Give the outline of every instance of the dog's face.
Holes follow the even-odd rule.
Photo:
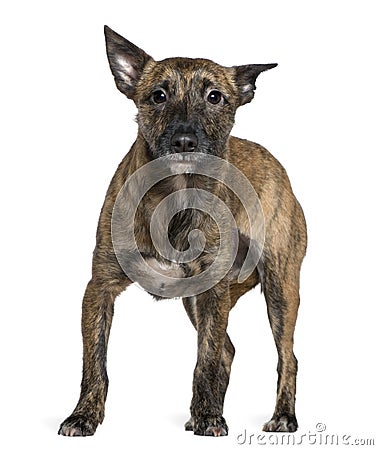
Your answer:
[[[138,109],[137,121],[140,131],[148,144],[150,155],[155,158],[174,153],[192,152],[207,153],[221,157],[225,151],[228,137],[233,126],[237,107],[252,100],[255,88],[255,82],[258,74],[276,66],[275,64],[224,67],[205,59],[171,58],[156,62],[143,51],[107,27],[105,31],[108,58],[118,89],[134,101]]]
[[[237,106],[238,92],[233,80],[233,70],[222,67],[208,60],[176,58],[172,58],[159,62],[151,61],[143,72],[136,86],[136,94],[134,98],[138,108],[138,122],[141,132],[148,143],[154,156],[163,156],[170,153],[188,151],[214,154],[220,156],[234,122],[234,117]]]

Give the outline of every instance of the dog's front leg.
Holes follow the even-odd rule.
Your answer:
[[[83,364],[83,372],[80,397],[77,405],[73,412],[60,426],[59,434],[66,436],[84,436],[93,435],[98,425],[103,422],[105,403],[108,386],[108,380],[106,367],[107,347],[113,315],[115,298],[130,284],[130,280],[123,274],[112,256],[103,263],[99,263],[94,258],[93,279],[88,283],[83,300],[82,309]],[[112,268],[116,269],[113,273]]]
[[[228,429],[226,422],[222,415],[223,411],[223,397],[220,392],[220,381],[219,377],[222,353],[226,337],[226,331],[230,306],[230,300],[228,282],[223,281],[210,290],[196,297],[195,304],[198,338],[198,354],[193,383],[193,396],[191,406],[191,423],[195,434],[199,435],[218,436],[227,435]]]

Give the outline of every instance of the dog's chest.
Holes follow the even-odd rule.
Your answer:
[[[212,241],[216,230],[216,226],[211,216],[210,206],[204,201],[203,189],[198,187],[199,181],[186,175],[176,175],[162,181],[152,188],[144,198],[140,208],[141,215],[141,219],[145,225],[149,225],[149,230],[144,229],[144,233],[151,236],[151,233],[158,237],[168,236],[169,240],[173,246],[179,250],[185,250],[188,246],[188,236],[193,230],[200,229],[202,233],[206,235],[208,244],[214,245]]]
[[[135,231],[136,242],[141,253],[149,260],[149,264],[161,271],[168,272],[172,271],[181,276],[201,264],[201,260],[209,253],[216,249],[218,240],[218,229],[209,210],[209,205],[201,205],[200,180],[186,175],[177,175],[168,178],[157,184],[149,191],[143,199],[138,209],[138,227]]]
[[[144,262],[140,259],[133,260],[133,255],[127,262],[128,266],[132,265],[131,279],[148,279],[146,290],[158,298],[182,296],[184,280],[203,275],[209,279],[221,272],[223,277],[228,273],[232,265],[232,258],[236,229],[226,212],[229,208],[228,198],[221,189],[210,181],[196,178],[184,174],[169,177],[153,186],[140,201],[134,223],[134,232],[136,244]],[[236,252],[243,257],[245,251]],[[227,200],[221,202],[220,197]],[[214,262],[218,262],[212,270]],[[237,272],[237,267],[232,272]]]

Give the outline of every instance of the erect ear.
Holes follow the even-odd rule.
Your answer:
[[[133,99],[135,86],[147,62],[153,59],[142,50],[105,25],[104,28],[107,55],[110,67],[114,77],[117,88],[129,98]]]
[[[254,96],[254,91],[256,88],[255,83],[258,75],[262,72],[273,68],[277,66],[277,64],[252,64],[250,65],[234,66],[235,72],[235,80],[239,90],[240,105],[250,102]]]

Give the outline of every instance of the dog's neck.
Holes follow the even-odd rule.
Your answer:
[[[205,210],[200,210],[193,206],[193,190],[200,191],[202,190],[212,194],[214,198],[219,199],[228,204],[229,202],[229,193],[224,184],[213,178],[194,173],[182,173],[166,177],[154,185],[149,192],[143,199],[140,204],[141,221],[149,222],[148,218],[161,202],[169,196],[169,199],[159,213],[163,218],[164,214],[170,215],[171,210],[181,211],[175,215],[171,222],[168,230],[162,230],[161,233],[168,232],[171,237],[172,243],[178,250],[185,250],[188,244],[187,237],[189,232],[193,229],[214,230],[214,225],[210,216],[212,207],[211,202],[205,205]],[[137,140],[134,144],[130,164],[132,168],[132,173],[153,160],[150,154],[147,143],[140,133]],[[218,234],[213,231],[210,236],[206,236],[209,245],[216,245]],[[145,252],[152,252],[146,247]]]

